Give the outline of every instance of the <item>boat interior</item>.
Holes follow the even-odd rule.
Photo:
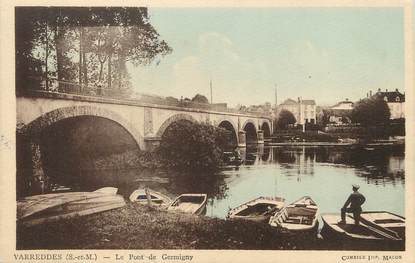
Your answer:
[[[312,225],[316,215],[317,211],[317,207],[312,207],[300,206],[296,205],[298,206],[288,206],[284,209],[281,212],[277,220],[278,223],[298,224],[307,225]]]
[[[153,195],[150,195],[152,203],[153,202],[158,203],[162,203],[163,201],[163,200]],[[139,195],[137,196],[137,200],[142,201],[148,200],[147,199],[147,197],[144,193],[143,195]]]
[[[361,225],[356,225],[353,223],[349,224],[338,224],[337,226],[342,229],[349,234],[355,236],[375,237],[376,238],[383,238],[383,236],[369,229],[365,226]]]
[[[246,209],[244,209],[234,215],[241,216],[254,216],[267,215],[271,215],[276,212],[277,208],[277,205],[269,204],[259,203],[257,204],[249,205],[248,204]]]
[[[182,196],[171,205],[173,206],[177,206],[181,204],[182,203],[191,203],[200,204],[204,202],[205,198],[204,196]]]

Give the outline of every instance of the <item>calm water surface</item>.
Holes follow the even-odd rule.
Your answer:
[[[219,177],[210,175],[202,176],[203,181],[197,180],[191,175],[179,180],[180,176],[168,175],[164,172],[125,170],[88,172],[89,182],[83,181],[82,185],[95,190],[97,186],[95,179],[105,179],[103,186],[117,186],[126,198],[135,189],[146,186],[174,197],[182,193],[207,193],[209,197],[207,211],[208,216],[224,218],[230,207],[234,207],[260,196],[280,196],[285,198],[288,204],[305,195],[309,196],[317,202],[321,213],[332,212],[339,212],[351,191],[351,185],[356,183],[361,186],[360,191],[366,196],[367,200],[363,207],[364,210],[385,210],[399,214],[404,216],[405,196],[404,146],[394,146],[371,148],[335,147],[331,146],[319,147],[261,147],[242,149],[242,154],[246,159],[244,164],[239,167],[227,167],[220,172]]]
[[[285,198],[289,203],[305,195],[312,197],[317,202],[321,213],[332,212],[339,212],[351,191],[351,185],[356,183],[361,186],[360,191],[366,196],[367,200],[363,207],[364,210],[385,210],[404,215],[404,186],[404,147],[372,148],[363,148],[359,149],[326,147],[266,147],[246,151],[249,165],[244,165],[237,169],[230,169],[222,172],[226,175],[224,182],[227,187],[226,195],[219,198],[212,196],[207,210],[207,215],[223,218],[226,216],[229,207],[233,207],[259,196],[280,196]]]

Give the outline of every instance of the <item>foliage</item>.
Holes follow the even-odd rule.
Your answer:
[[[205,96],[200,94],[196,94],[192,99],[192,102],[199,103],[208,104],[209,102],[209,101]]]
[[[165,160],[167,166],[188,170],[217,170],[222,163],[222,157],[224,149],[226,149],[228,142],[227,143],[226,129],[213,126],[209,124],[199,123],[194,123],[185,120],[181,120],[171,124],[166,130],[162,136],[160,145],[158,150],[160,154]]]
[[[277,127],[284,129],[285,129],[289,126],[287,125],[293,124],[297,121],[296,120],[294,116],[290,111],[286,110],[281,110],[278,116],[277,122],[276,123]]]
[[[389,123],[390,113],[389,108],[387,104],[382,98],[376,96],[372,96],[374,97],[364,99],[355,104],[351,114],[351,118],[354,123],[359,123],[364,126],[371,126],[376,125],[385,124]]]
[[[73,82],[77,82],[85,86],[92,85],[97,85],[109,88],[126,89],[130,88],[129,77],[127,70],[127,62],[136,65],[147,65],[156,60],[159,55],[163,56],[171,52],[171,48],[159,36],[157,32],[150,23],[147,8],[127,7],[17,7],[16,11],[16,71],[17,87],[22,88],[27,83],[31,83],[27,78],[33,79],[33,77],[46,79],[53,78]],[[45,89],[50,89],[47,83]]]

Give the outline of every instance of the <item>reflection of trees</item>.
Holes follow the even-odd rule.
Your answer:
[[[358,168],[356,171],[357,176],[365,177],[372,183],[378,184],[393,183],[403,181],[405,176],[404,165],[404,146],[378,146],[370,148],[366,147],[305,147],[276,147],[272,149],[274,161],[282,165],[293,164],[298,169],[297,174],[314,174],[313,166],[315,162],[320,163],[325,163],[342,164]],[[294,168],[290,165],[290,169]]]
[[[273,148],[274,153],[273,151],[274,158],[276,162],[281,164],[286,163],[292,164],[295,163],[296,159],[296,156],[292,149],[282,148],[276,147],[278,148]]]

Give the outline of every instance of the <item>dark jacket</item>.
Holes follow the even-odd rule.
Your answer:
[[[361,210],[361,205],[365,202],[366,198],[362,194],[357,191],[350,194],[350,195],[345,203],[343,207],[346,208],[350,205],[350,208],[358,210]]]

